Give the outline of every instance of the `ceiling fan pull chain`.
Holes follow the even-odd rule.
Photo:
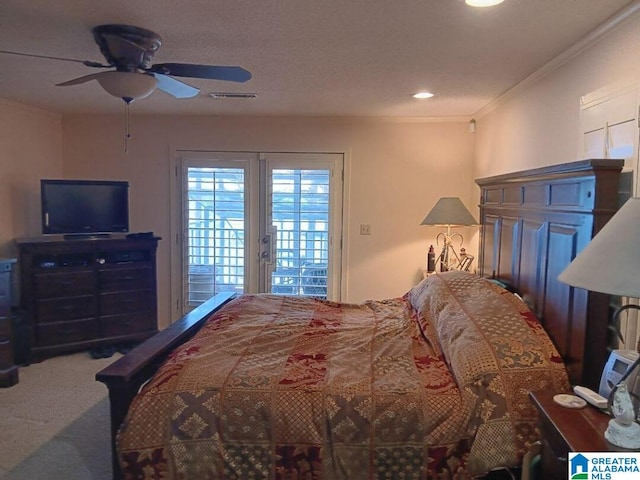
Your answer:
[[[128,141],[131,135],[130,134],[130,121],[129,102],[125,102],[125,150],[124,148],[125,154],[128,153]]]

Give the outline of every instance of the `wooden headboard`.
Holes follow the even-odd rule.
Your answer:
[[[523,297],[540,320],[566,362],[572,384],[581,384],[597,391],[602,369],[608,357],[609,339],[609,296],[570,287],[558,281],[557,277],[617,210],[622,160],[598,159],[580,161],[475,180],[481,189],[480,213],[482,226],[481,230],[479,268],[481,276],[499,279],[513,286]]]

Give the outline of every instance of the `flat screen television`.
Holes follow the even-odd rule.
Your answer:
[[[129,211],[128,204],[129,184],[125,181],[67,180],[41,179],[41,196],[42,230],[43,234],[63,234],[68,237],[79,236],[106,236],[112,233],[129,231]]]

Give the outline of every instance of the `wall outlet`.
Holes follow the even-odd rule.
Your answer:
[[[371,225],[367,224],[360,224],[360,235],[371,235]]]

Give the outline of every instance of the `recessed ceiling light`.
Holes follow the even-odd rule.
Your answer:
[[[425,99],[430,98],[434,96],[434,94],[429,92],[418,92],[413,95],[414,98],[419,99]]]
[[[465,0],[465,3],[470,6],[479,7],[488,7],[492,6],[497,5],[503,2],[505,0]]]

